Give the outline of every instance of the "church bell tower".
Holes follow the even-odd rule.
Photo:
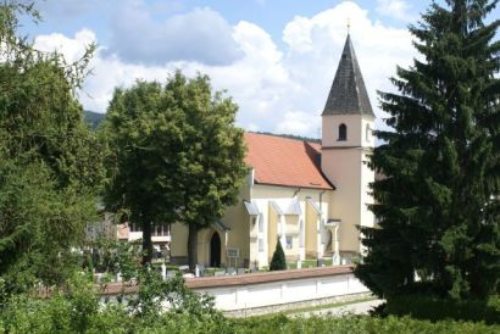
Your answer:
[[[329,218],[340,220],[339,233],[338,237],[341,257],[349,259],[363,252],[360,240],[360,233],[356,226],[374,226],[374,215],[367,207],[374,202],[369,185],[374,179],[374,171],[370,169],[367,163],[374,147],[375,139],[373,135],[375,116],[372,109],[350,36],[348,35],[334,79],[322,115],[322,152],[321,167],[324,174],[336,187],[330,207]]]

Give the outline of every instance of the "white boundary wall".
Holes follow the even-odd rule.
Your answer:
[[[217,309],[224,311],[232,311],[243,310],[251,308],[258,308],[319,300],[352,295],[368,293],[370,291],[351,273],[325,277],[318,277],[295,279],[285,279],[277,282],[241,285],[227,287],[207,288],[195,288],[194,290],[201,293],[207,293],[215,298],[215,305]]]

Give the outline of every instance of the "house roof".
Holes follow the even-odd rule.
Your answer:
[[[254,177],[257,184],[264,184],[304,188],[327,189],[334,189],[334,187],[326,178],[321,171],[321,145],[317,143],[282,137],[264,134],[250,133],[245,133],[245,138],[247,146],[246,163],[254,169],[255,173]]]
[[[330,90],[324,110],[322,115],[353,114],[361,114],[374,116],[365,85],[350,36],[348,34],[345,44],[335,77]]]

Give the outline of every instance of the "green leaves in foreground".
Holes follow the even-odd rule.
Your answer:
[[[30,1],[4,1],[0,6],[0,254],[0,278],[4,280],[6,289],[12,293],[33,287],[37,283],[49,285],[63,283],[66,274],[72,272],[73,256],[72,250],[82,245],[86,226],[97,220],[95,193],[101,179],[100,148],[94,135],[83,122],[83,111],[75,95],[75,89],[79,86],[92,52],[92,46],[81,60],[68,65],[60,54],[45,54],[37,51],[17,34],[19,22],[18,15],[35,15]]]
[[[440,321],[433,323],[426,321],[412,319],[409,317],[398,318],[393,316],[385,318],[373,318],[366,316],[354,316],[334,317],[328,318],[324,317],[320,318],[315,317],[307,318],[288,318],[285,315],[259,318],[253,318],[242,320],[234,320],[234,333],[243,334],[280,333],[287,334],[291,333],[332,334],[372,334],[379,333],[410,334],[408,333],[417,334],[425,333],[434,334],[445,334],[454,333],[458,334],[495,333],[500,330],[500,326],[488,326],[482,323],[472,323],[449,321]]]

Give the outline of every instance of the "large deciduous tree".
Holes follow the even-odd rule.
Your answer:
[[[448,0],[442,5],[433,3],[418,25],[409,28],[416,40],[415,46],[421,55],[409,69],[398,68],[397,77],[391,80],[400,93],[381,93],[382,107],[390,116],[385,122],[395,131],[378,131],[378,137],[385,143],[375,149],[372,161],[373,167],[384,175],[373,187],[377,204],[372,207],[379,221],[378,229],[363,228],[368,254],[356,270],[357,276],[376,294],[387,298],[425,287],[426,291],[455,298],[484,297],[498,289],[500,276],[500,84],[498,79],[500,43],[494,40],[499,21],[497,17],[487,25],[486,16],[496,7],[497,1],[477,0]]]
[[[196,264],[197,233],[199,229],[209,226],[222,216],[225,207],[236,200],[239,187],[245,174],[243,132],[234,125],[237,107],[231,100],[220,93],[213,93],[208,77],[200,75],[193,79],[188,79],[177,71],[164,85],[154,82],[138,82],[130,89],[117,89],[111,102],[103,129],[110,147],[109,174],[106,195],[107,206],[114,211],[121,209],[128,213],[129,221],[142,227],[143,239],[144,263],[150,262],[152,251],[151,233],[155,224],[182,222],[189,226],[188,255],[191,268]]]
[[[86,225],[96,220],[95,189],[101,177],[98,165],[100,156],[96,139],[82,120],[83,111],[75,96],[75,90],[79,85],[89,59],[91,50],[78,62],[69,65],[58,53],[46,54],[37,51],[17,34],[18,14],[34,14],[33,7],[29,3],[20,1],[5,1],[0,7],[0,273],[10,292],[33,286],[34,281],[42,281],[49,284],[62,282],[69,268],[72,247],[80,246],[84,239]]]

